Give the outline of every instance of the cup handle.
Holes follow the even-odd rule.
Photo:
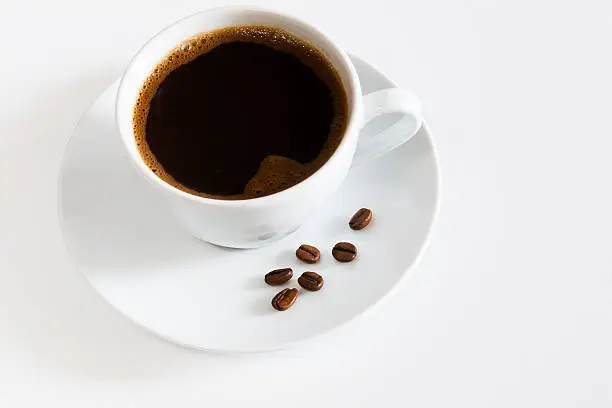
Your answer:
[[[371,93],[363,97],[364,107],[364,118],[363,127],[373,120],[385,114],[398,113],[403,114],[403,117],[393,124],[373,135],[367,135],[361,132],[353,162],[353,166],[361,165],[389,152],[410,139],[417,133],[423,123],[420,104],[416,95],[407,90],[399,88],[390,88]]]

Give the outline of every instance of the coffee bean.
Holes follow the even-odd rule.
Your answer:
[[[312,291],[316,291],[320,290],[323,286],[324,282],[323,277],[315,272],[307,271],[302,274],[298,279],[298,283],[305,289]]]
[[[290,280],[293,276],[293,272],[291,268],[281,268],[283,269],[278,269],[271,271],[265,275],[265,282],[270,285],[280,285]]]
[[[284,311],[290,308],[295,302],[298,296],[299,292],[297,288],[285,288],[273,297],[271,303],[274,309],[280,311]]]
[[[364,228],[369,225],[372,219],[372,214],[373,214],[371,210],[366,208],[361,208],[352,216],[349,222],[350,228],[354,230],[360,230]]]
[[[341,262],[349,262],[355,259],[357,252],[357,248],[352,244],[348,242],[340,242],[336,244],[332,250],[332,254],[335,259]]]
[[[315,263],[319,261],[320,257],[320,251],[316,247],[309,245],[301,245],[296,251],[297,258],[307,263]]]

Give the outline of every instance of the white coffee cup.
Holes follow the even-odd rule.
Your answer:
[[[143,177],[152,183],[159,194],[159,199],[167,202],[173,216],[191,235],[217,245],[236,248],[256,248],[278,240],[294,232],[307,220],[308,216],[342,184],[353,162],[363,162],[388,152],[412,137],[420,128],[422,121],[418,99],[409,91],[397,88],[385,89],[363,96],[357,73],[347,54],[320,30],[294,17],[277,12],[254,7],[228,6],[196,13],[180,20],[161,31],[146,43],[131,61],[120,83],[116,104],[116,122],[131,161]],[[133,110],[142,85],[158,62],[166,55],[191,36],[224,27],[242,25],[261,25],[281,28],[316,46],[325,53],[340,75],[348,97],[348,121],[341,144],[326,163],[307,179],[283,191],[267,196],[245,200],[222,200],[205,198],[187,193],[168,184],[153,173],[139,154],[133,129]],[[393,126],[365,140],[359,140],[361,128],[375,117],[391,113],[400,113],[407,116],[401,123],[409,122],[400,131]]]

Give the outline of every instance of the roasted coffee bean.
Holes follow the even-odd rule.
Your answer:
[[[312,291],[318,291],[323,287],[324,281],[322,276],[316,273],[311,271],[307,271],[302,274],[298,279],[298,283],[305,289]]]
[[[273,297],[271,303],[274,309],[280,311],[284,311],[290,308],[295,302],[298,296],[299,292],[297,288],[285,288]]]
[[[372,214],[373,214],[371,210],[366,208],[361,208],[352,216],[349,222],[350,228],[354,230],[360,230],[364,228],[369,225],[372,219]]]
[[[278,269],[271,271],[265,275],[265,282],[270,285],[280,285],[290,280],[293,276],[293,272],[291,268],[281,268],[283,269]]]
[[[349,262],[355,259],[357,252],[357,248],[352,244],[348,242],[340,242],[336,244],[332,250],[332,254],[335,259],[341,262]]]
[[[296,251],[297,258],[307,263],[315,263],[319,261],[320,257],[320,251],[316,247],[309,245],[301,245]]]

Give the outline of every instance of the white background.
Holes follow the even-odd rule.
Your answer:
[[[486,0],[266,1],[259,4],[280,8],[319,26],[349,51],[366,59],[420,96],[438,148],[442,170],[442,207],[431,244],[412,277],[391,300],[369,315],[321,339],[287,351],[254,355],[213,355],[182,349],[152,337],[114,312],[89,287],[65,256],[56,215],[56,180],[63,149],[82,111],[115,79],[140,45],[160,28],[191,12],[231,2],[183,0],[28,1],[2,0],[0,16],[0,378],[0,407],[219,407],[223,406],[358,407],[608,407],[612,406],[612,5],[609,0]]]

